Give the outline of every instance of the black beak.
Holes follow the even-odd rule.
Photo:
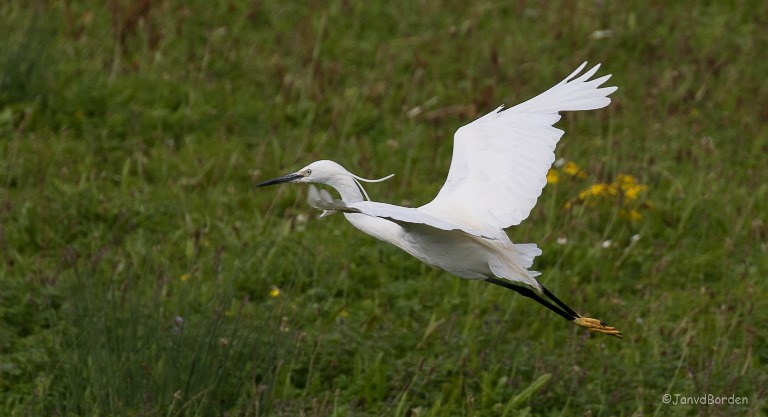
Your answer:
[[[303,175],[298,173],[294,173],[286,175],[280,177],[263,182],[256,185],[255,187],[260,187],[289,182],[299,179],[303,177]]]

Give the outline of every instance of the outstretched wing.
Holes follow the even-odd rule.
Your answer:
[[[324,211],[321,217],[335,212],[355,213],[387,219],[404,226],[411,224],[423,224],[437,229],[449,231],[456,230],[474,236],[491,239],[495,237],[485,235],[479,231],[453,224],[447,221],[436,218],[417,209],[370,201],[363,201],[351,203],[346,203],[341,200],[335,199],[325,189],[318,190],[314,185],[309,185],[308,203],[313,207]]]
[[[599,64],[579,76],[580,72],[586,67],[586,61],[575,71],[558,84],[538,96],[506,110],[502,106],[469,124],[462,127],[455,133],[452,160],[447,179],[435,199],[418,209],[426,214],[479,230],[497,230],[518,224],[527,218],[546,182],[546,173],[555,159],[554,150],[564,131],[551,126],[560,119],[559,111],[591,110],[606,107],[610,102],[608,95],[616,91],[617,87],[599,87],[609,79],[610,74],[593,80],[588,80],[598,71]]]

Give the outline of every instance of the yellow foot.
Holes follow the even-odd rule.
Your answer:
[[[577,317],[571,322],[578,326],[583,327],[591,331],[605,334],[616,337],[621,339],[622,335],[620,331],[614,327],[608,326],[605,322],[593,318],[581,317]]]

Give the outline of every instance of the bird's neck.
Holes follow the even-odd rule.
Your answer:
[[[348,203],[363,201],[364,197],[359,187],[351,176],[345,176],[337,179],[332,183],[327,185],[332,186],[340,195],[343,202]]]

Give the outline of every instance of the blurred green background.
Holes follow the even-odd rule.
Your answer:
[[[0,19],[0,416],[516,416],[765,415],[768,411],[768,224],[768,3],[761,1],[692,2],[634,1],[387,2],[305,1],[38,0],[1,2]],[[558,126],[567,131],[556,153],[566,163],[550,172],[550,182],[527,222],[509,231],[515,242],[537,242],[545,253],[534,263],[543,283],[579,312],[604,319],[624,332],[625,340],[591,335],[511,291],[452,277],[354,230],[340,215],[320,220],[304,201],[306,190],[296,185],[254,190],[254,183],[295,170],[317,159],[333,159],[363,177],[397,176],[366,188],[374,200],[414,206],[429,202],[446,178],[454,130],[502,103],[513,105],[555,85],[583,61],[600,62],[619,88],[607,110],[566,114]],[[662,395],[745,397],[747,404],[663,404]]]

